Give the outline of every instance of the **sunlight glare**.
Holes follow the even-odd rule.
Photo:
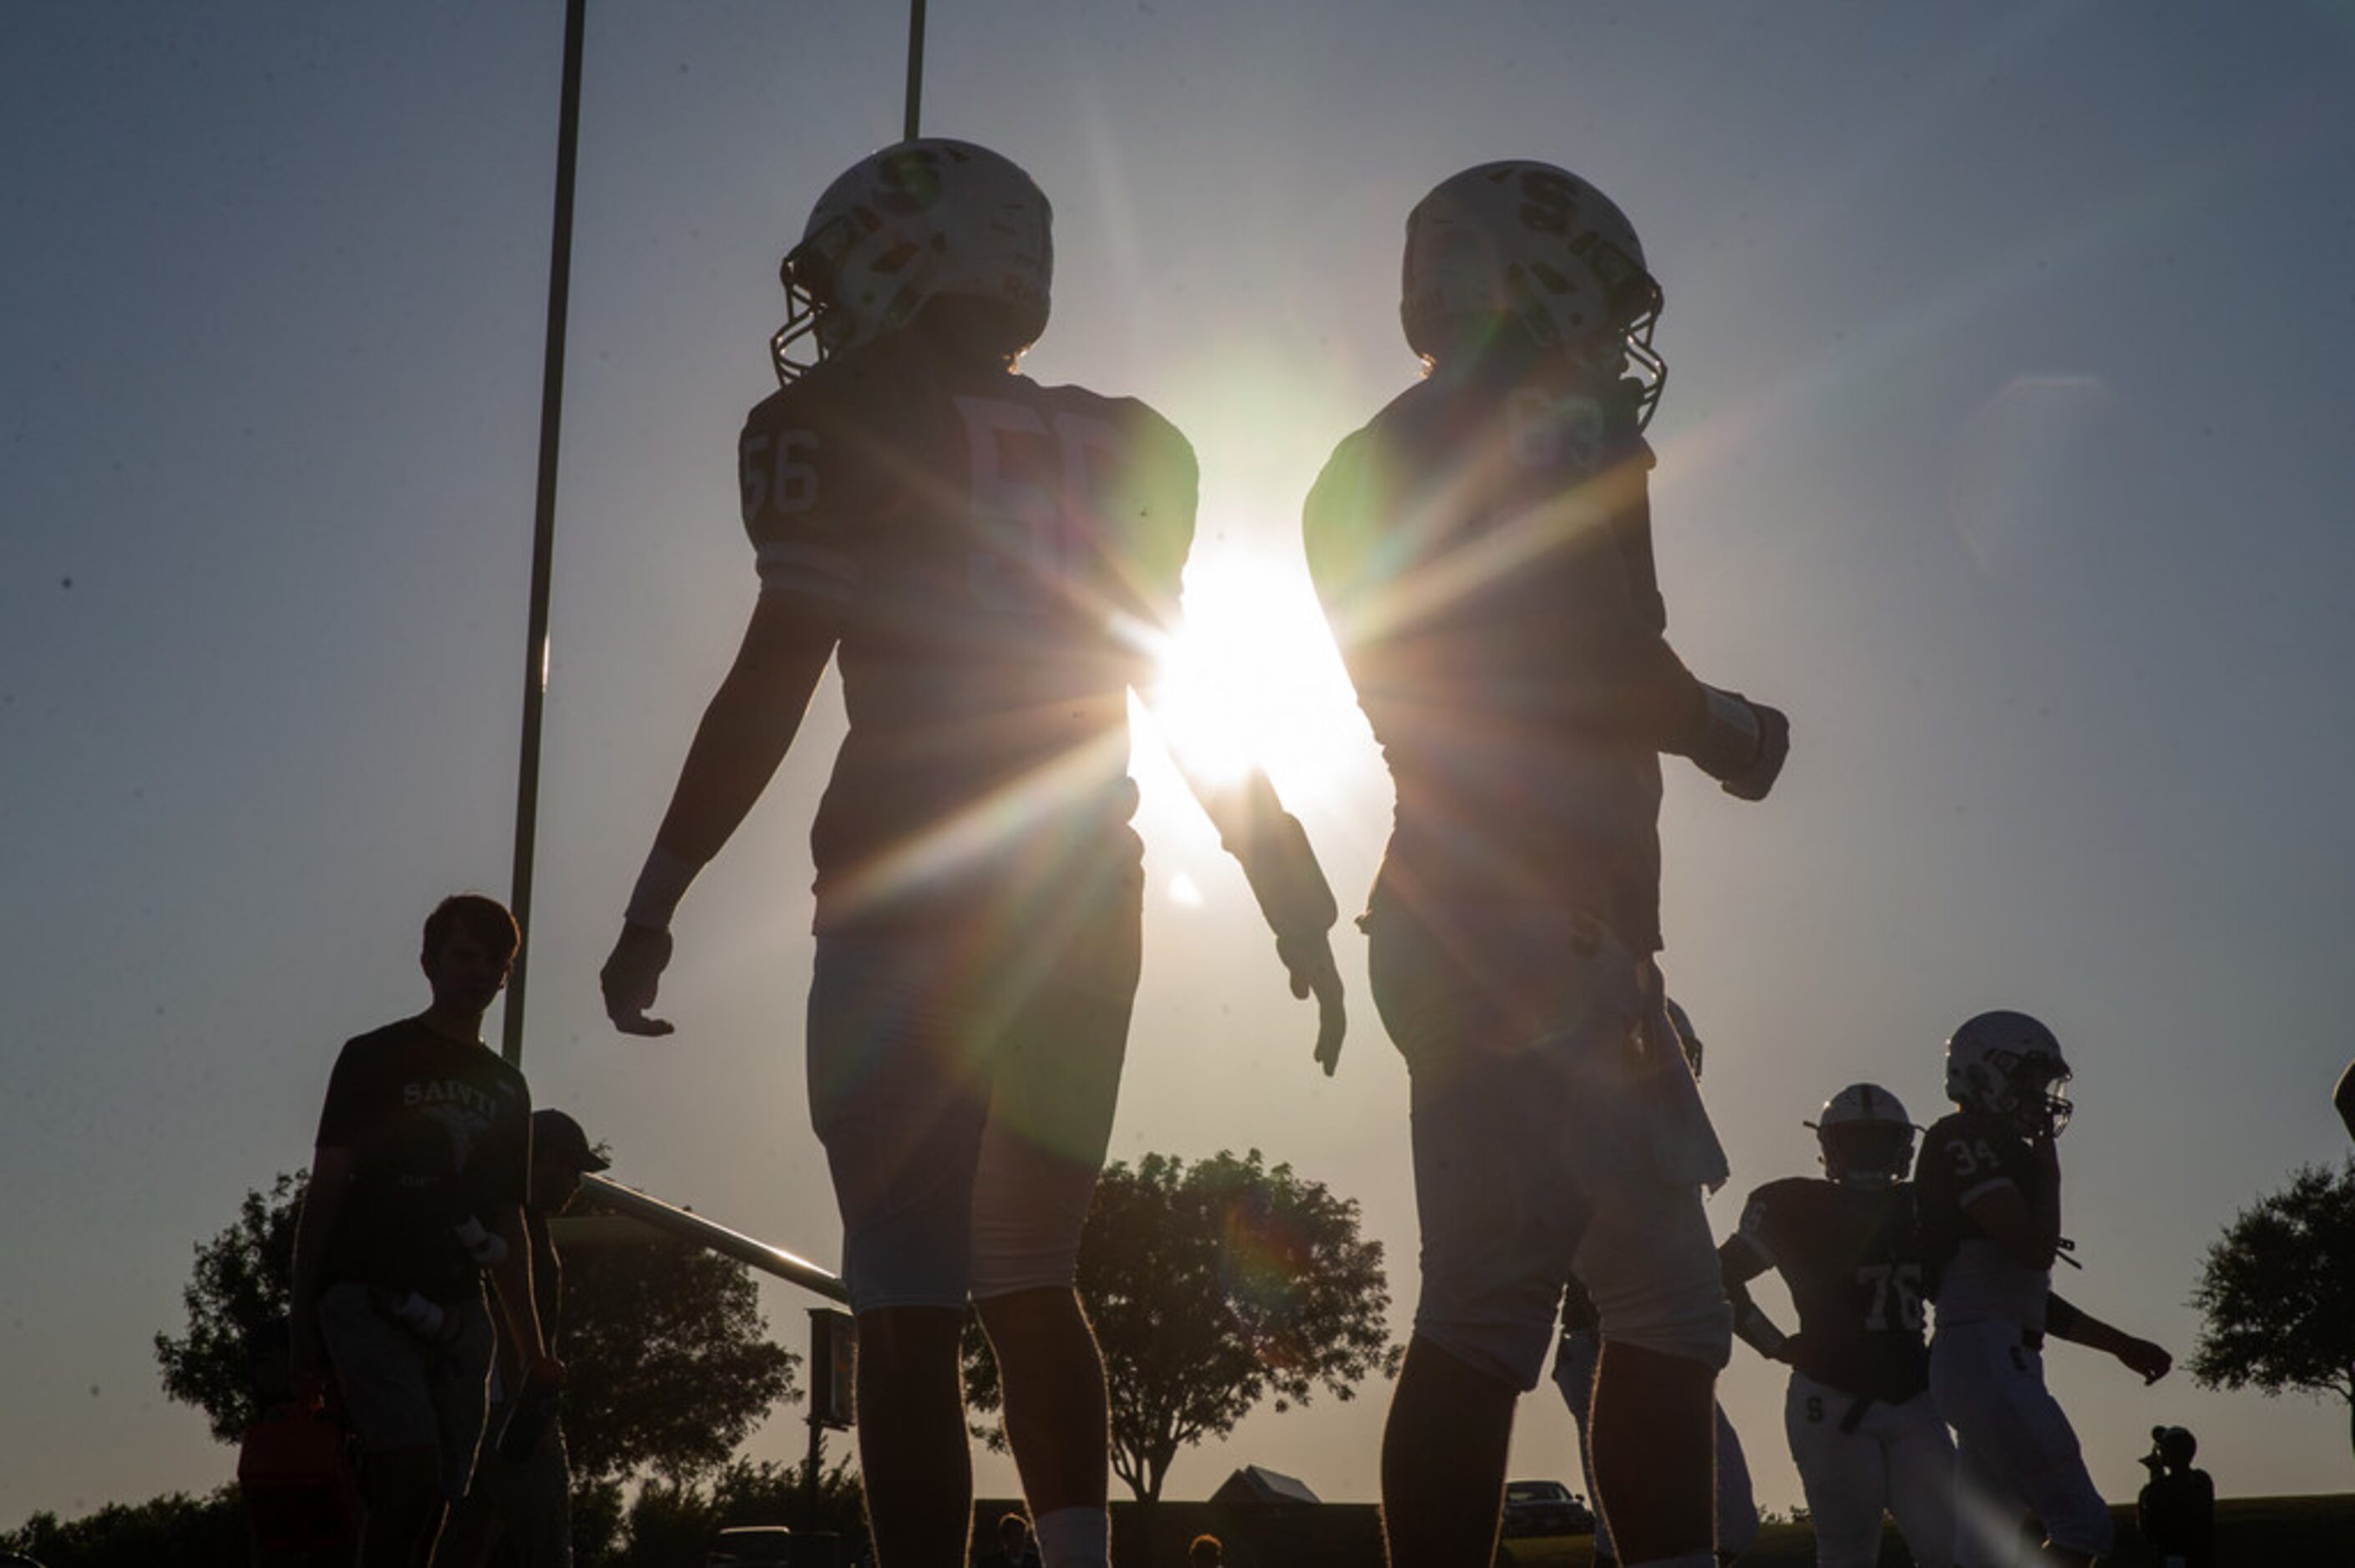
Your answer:
[[[1152,707],[1139,717],[1193,772],[1217,782],[1237,779],[1254,764],[1266,769],[1288,804],[1328,798],[1364,758],[1369,740],[1347,677],[1304,567],[1238,549],[1199,555],[1185,574],[1185,629],[1163,653]]]

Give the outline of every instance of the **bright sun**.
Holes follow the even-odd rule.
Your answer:
[[[1369,744],[1346,674],[1304,567],[1238,550],[1197,555],[1185,577],[1185,630],[1162,654],[1153,708],[1136,712],[1139,728],[1152,730],[1192,769],[1213,779],[1233,779],[1255,763],[1265,768],[1289,805],[1325,800],[1366,761]],[[1136,759],[1140,772],[1159,770],[1161,760],[1141,747]]]

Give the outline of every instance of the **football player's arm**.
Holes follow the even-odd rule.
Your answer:
[[[299,1403],[310,1404],[321,1391],[326,1357],[317,1311],[323,1262],[345,1202],[355,1165],[353,1150],[340,1146],[314,1147],[308,1181],[295,1229],[290,1286],[290,1362]]]
[[[1330,1076],[1336,1069],[1346,1025],[1342,989],[1328,938],[1338,906],[1300,822],[1284,809],[1269,779],[1256,768],[1240,781],[1222,780],[1199,768],[1174,745],[1170,758],[1220,833],[1222,846],[1237,859],[1273,933],[1295,998],[1316,997],[1319,1017],[1314,1056]],[[1143,513],[1163,524],[1144,535],[1150,548],[1138,564],[1144,616],[1173,638],[1183,622],[1178,588],[1191,540],[1199,482],[1196,461],[1182,436],[1164,422],[1137,476],[1144,491]],[[1138,694],[1149,708],[1156,706],[1157,694],[1140,685]]]
[[[2038,1270],[2050,1268],[2059,1251],[2058,1179],[2043,1183],[2038,1201],[2033,1202],[2008,1177],[1983,1183],[1965,1195],[1960,1207],[1980,1234],[2021,1266]]]
[[[1690,672],[1660,632],[1647,632],[1632,646],[1623,668],[1612,716],[1618,727],[1661,753],[1685,757],[1719,783],[1727,793],[1746,800],[1764,800],[1779,776],[1789,749],[1789,722],[1782,711],[1702,682]]]
[[[625,913],[622,932],[600,975],[608,1015],[623,1033],[656,1036],[673,1032],[670,1022],[647,1016],[671,949],[669,919],[694,876],[722,847],[761,796],[794,739],[836,641],[835,628],[805,595],[764,591],[757,602],[735,661],[707,707],[682,767],[673,796]]]
[[[1610,514],[1625,586],[1624,620],[1612,641],[1619,652],[1593,660],[1597,681],[1574,680],[1568,697],[1571,720],[1578,727],[1635,740],[1660,752],[1688,758],[1738,799],[1763,800],[1779,775],[1789,748],[1789,723],[1781,711],[1698,680],[1666,639],[1666,615],[1652,559],[1647,478],[1652,461],[1649,448],[1637,439],[1625,458],[1589,482],[1589,498]]]
[[[2053,1337],[2108,1353],[2142,1377],[2146,1384],[2157,1382],[2171,1369],[2171,1356],[2162,1346],[2129,1334],[2083,1310],[2055,1293],[2049,1293],[2046,1305],[2046,1331]]]
[[[1769,1360],[1788,1361],[1793,1337],[1783,1332],[1757,1304],[1747,1288],[1748,1282],[1772,1268],[1772,1261],[1746,1234],[1739,1231],[1725,1241],[1718,1250],[1724,1289],[1733,1311],[1734,1333]]]
[[[1284,809],[1270,779],[1255,767],[1239,783],[1220,784],[1196,773],[1180,761],[1179,769],[1220,833],[1222,847],[1236,858],[1272,932],[1295,998],[1316,997],[1319,1017],[1314,1057],[1329,1077],[1336,1070],[1346,1027],[1343,992],[1328,936],[1337,918],[1337,905],[1313,848],[1297,819]]]

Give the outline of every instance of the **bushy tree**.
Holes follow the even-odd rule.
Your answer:
[[[2337,1170],[2313,1164],[2296,1170],[2288,1186],[2243,1211],[2210,1248],[2192,1301],[2203,1316],[2202,1332],[2190,1364],[2195,1380],[2204,1386],[2235,1389],[2253,1384],[2270,1397],[2288,1389],[2337,1396],[2355,1412],[2355,1159]]]
[[[20,1552],[50,1568],[153,1568],[165,1563],[176,1568],[245,1568],[250,1550],[246,1520],[235,1486],[224,1486],[203,1499],[176,1492],[136,1505],[112,1503],[78,1520],[61,1522],[52,1512],[36,1513],[17,1530],[0,1532],[0,1552]]]
[[[267,1193],[249,1190],[233,1224],[208,1242],[197,1244],[194,1275],[183,1293],[189,1325],[185,1339],[156,1333],[155,1344],[167,1396],[204,1411],[216,1438],[235,1444],[260,1414],[256,1371],[266,1357],[285,1355],[294,1231],[307,1171],[276,1176]]]
[[[577,1251],[566,1255],[560,1351],[569,1370],[564,1397],[566,1446],[577,1478],[623,1478],[647,1469],[677,1483],[715,1471],[777,1404],[799,1399],[794,1373],[800,1357],[770,1341],[749,1267],[696,1247],[627,1245]]]
[[[1279,1411],[1308,1402],[1318,1388],[1347,1401],[1369,1373],[1394,1374],[1401,1351],[1386,1335],[1387,1290],[1380,1244],[1360,1240],[1359,1207],[1282,1164],[1269,1168],[1257,1149],[1240,1160],[1228,1150],[1192,1164],[1159,1153],[1107,1168],[1097,1188],[1078,1257],[1078,1287],[1103,1353],[1110,1384],[1113,1469],[1138,1499],[1156,1501],[1178,1448],[1227,1434],[1263,1400]],[[977,1410],[995,1411],[1002,1400],[996,1365],[977,1323],[969,1323],[964,1350],[968,1400]],[[981,1431],[993,1446],[1003,1446],[1002,1431]]]

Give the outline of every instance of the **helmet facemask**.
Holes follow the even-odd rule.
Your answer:
[[[1886,1188],[1904,1179],[1911,1169],[1915,1130],[1901,1102],[1891,1092],[1873,1084],[1855,1084],[1842,1090],[1826,1104],[1819,1121],[1804,1124],[1817,1131],[1822,1162],[1829,1179],[1841,1185],[1866,1188]]]
[[[2064,1063],[2042,1053],[2019,1054],[1997,1051],[1991,1059],[2009,1087],[2004,1113],[2023,1137],[2057,1137],[2068,1125],[2073,1107],[2066,1090],[2073,1075]]]
[[[1829,1180],[1843,1185],[1871,1188],[1891,1186],[1904,1178],[1911,1167],[1914,1140],[1913,1128],[1901,1124],[1864,1122],[1817,1128],[1822,1161]]]

